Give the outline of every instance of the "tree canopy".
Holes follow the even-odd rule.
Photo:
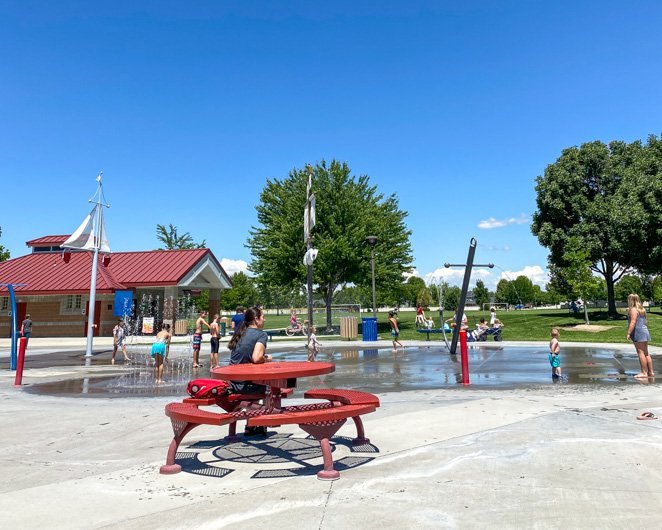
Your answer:
[[[406,212],[400,210],[395,194],[385,197],[372,185],[367,175],[352,176],[348,165],[334,160],[328,165],[323,161],[313,168],[312,188],[316,198],[316,225],[312,231],[314,247],[320,250],[313,267],[314,283],[327,308],[327,326],[331,325],[331,303],[336,287],[349,283],[365,287],[371,283],[371,248],[364,243],[367,236],[374,235],[379,239],[374,247],[375,263],[375,277],[378,291],[394,283],[402,284],[402,273],[410,271],[412,258],[409,237],[411,233],[405,225]],[[260,196],[260,203],[256,206],[259,226],[251,228],[248,244],[254,258],[249,269],[254,272],[259,282],[273,283],[285,287],[302,287],[305,283],[307,269],[302,260],[306,249],[303,234],[303,220],[308,170],[294,168],[285,179],[268,179]]]
[[[194,242],[193,238],[188,231],[183,234],[178,234],[178,228],[169,223],[168,229],[164,225],[158,224],[156,226],[156,238],[163,243],[164,246],[158,250],[172,250],[187,249],[204,248],[206,243],[205,240],[198,244]]]
[[[564,255],[569,239],[574,236],[586,250],[593,271],[600,273],[606,280],[609,312],[612,316],[616,315],[614,285],[627,270],[634,268],[646,272],[659,272],[662,266],[662,140],[652,135],[645,145],[640,142],[612,142],[608,145],[598,141],[566,149],[557,160],[546,168],[544,174],[536,178],[537,210],[533,216],[532,231],[538,238],[541,244],[550,250],[549,260],[551,265],[562,268],[569,265]]]
[[[10,257],[10,252],[4,246],[0,245],[0,262],[3,261],[8,260]],[[0,226],[0,237],[2,234],[2,230]]]
[[[232,288],[225,290],[221,293],[221,304],[222,309],[231,311],[236,309],[237,306],[249,307],[255,305],[258,301],[259,295],[258,290],[252,278],[241,272],[237,272],[232,277]]]
[[[475,303],[482,309],[484,304],[488,303],[490,299],[489,291],[482,280],[478,279],[476,282],[473,292]]]

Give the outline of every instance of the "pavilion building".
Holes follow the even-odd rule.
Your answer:
[[[205,248],[182,250],[163,250],[128,252],[116,252],[99,259],[96,287],[95,318],[95,335],[110,336],[117,319],[114,304],[118,291],[131,293],[131,318],[153,317],[156,327],[162,322],[172,323],[174,330],[182,327],[175,324],[178,317],[184,325],[182,306],[186,307],[190,298],[205,290],[209,290],[209,310],[212,315],[219,311],[221,290],[231,288],[231,280],[211,251]],[[61,246],[69,235],[53,235],[31,240],[26,243],[31,250],[29,254],[0,263],[0,283],[24,284],[14,288],[17,304],[18,325],[29,313],[34,323],[32,337],[73,337],[86,335],[92,261],[92,252],[64,250]],[[0,336],[10,337],[11,307],[7,288],[0,285]]]

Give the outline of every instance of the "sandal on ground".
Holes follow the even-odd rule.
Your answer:
[[[659,419],[651,412],[646,411],[648,412],[644,412],[636,418],[639,420],[654,420]]]

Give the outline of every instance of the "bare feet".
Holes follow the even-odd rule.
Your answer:
[[[640,373],[635,375],[634,377],[638,379],[643,379],[648,378],[648,374],[642,372]]]

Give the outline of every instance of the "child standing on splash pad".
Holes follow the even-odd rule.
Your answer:
[[[388,319],[391,329],[391,333],[393,345],[393,352],[397,351],[396,344],[400,346],[404,351],[404,346],[398,339],[399,333],[399,329],[398,324],[393,311],[388,312]]]
[[[559,331],[556,327],[551,330],[550,350],[549,357],[549,361],[552,368],[552,379],[560,379],[562,376],[562,370],[560,366],[560,359],[559,355],[560,351],[559,336]]]

